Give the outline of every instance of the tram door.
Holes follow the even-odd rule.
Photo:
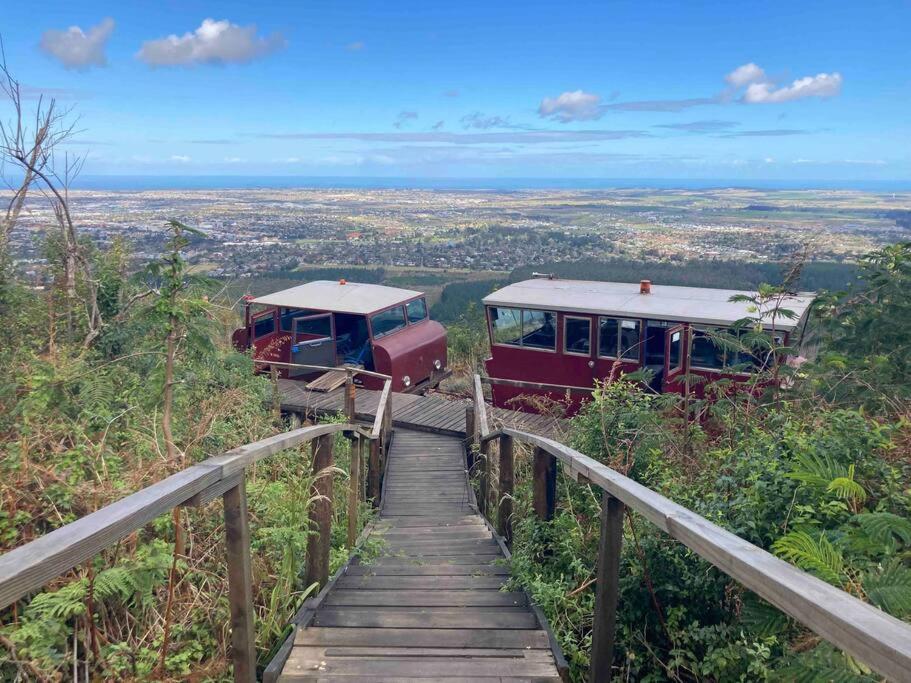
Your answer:
[[[671,392],[680,393],[684,390],[682,384],[688,365],[687,357],[689,334],[688,328],[684,323],[667,329],[665,333],[665,358],[664,379],[662,388],[663,392]]]
[[[295,364],[334,368],[337,364],[333,317],[331,313],[312,315],[293,318],[293,337],[291,349],[291,363]],[[291,377],[305,375],[321,371],[315,368],[299,368],[292,367],[289,373]]]

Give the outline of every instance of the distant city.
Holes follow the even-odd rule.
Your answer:
[[[196,268],[218,278],[244,278],[297,270],[303,267],[335,265],[399,267],[430,270],[509,271],[520,266],[557,261],[606,260],[619,257],[678,262],[694,259],[781,261],[807,242],[815,260],[850,261],[868,250],[906,238],[908,232],[911,191],[708,189],[625,188],[608,190],[596,189],[459,190],[375,188],[275,188],[252,189],[74,190],[71,194],[72,209],[81,233],[103,247],[121,237],[130,243],[135,262],[146,262],[160,252],[166,219],[177,218],[204,231],[207,237],[194,240],[189,257]],[[40,281],[45,267],[37,238],[54,224],[51,209],[36,195],[12,240],[19,270]]]

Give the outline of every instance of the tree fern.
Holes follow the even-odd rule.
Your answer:
[[[880,571],[871,571],[866,573],[863,578],[862,585],[870,601],[877,606],[893,615],[901,618],[911,614],[911,570],[905,567],[898,561],[894,561]]]
[[[773,552],[780,557],[834,585],[841,585],[844,567],[844,560],[840,551],[832,545],[824,533],[820,535],[818,541],[804,531],[792,531],[776,541],[772,546]]]

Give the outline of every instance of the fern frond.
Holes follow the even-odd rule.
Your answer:
[[[137,586],[131,571],[123,567],[115,567],[105,570],[96,575],[94,582],[94,595],[97,601],[104,601],[114,599],[126,600],[136,592]]]
[[[842,476],[832,479],[826,488],[826,490],[833,493],[839,498],[845,500],[856,500],[861,502],[866,500],[867,494],[864,488],[854,480],[855,465],[852,463],[848,468],[847,476]]]
[[[802,453],[796,457],[791,472],[787,476],[809,486],[826,489],[833,480],[847,475],[847,469],[825,455],[818,455],[814,453]]]
[[[870,674],[851,657],[837,650],[827,643],[823,643],[809,651],[800,654],[786,667],[777,673],[781,676],[780,680],[792,681],[796,683],[872,683],[878,679]]]
[[[759,636],[766,637],[778,635],[784,630],[788,622],[786,615],[772,605],[753,595],[749,595],[744,598],[741,613],[741,621],[751,631]]]
[[[27,615],[43,619],[66,620],[74,616],[85,614],[85,601],[87,593],[87,579],[80,579],[63,587],[56,591],[40,593],[33,598],[26,609]]]
[[[870,512],[856,515],[853,519],[857,522],[862,530],[872,541],[884,545],[890,545],[894,543],[895,539],[899,539],[905,546],[911,546],[911,519],[887,512]]]
[[[896,560],[880,571],[871,571],[866,573],[863,578],[862,584],[867,596],[871,602],[885,611],[897,617],[901,618],[911,614],[911,571]]]
[[[823,532],[817,540],[805,532],[801,531],[793,531],[774,542],[772,546],[773,552],[780,557],[834,585],[841,585],[844,567],[844,560],[840,551],[832,545]]]

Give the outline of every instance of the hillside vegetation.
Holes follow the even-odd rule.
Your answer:
[[[162,237],[171,236],[163,258],[135,276],[124,273],[125,245],[101,253],[87,247],[85,252],[98,283],[98,304],[104,325],[88,345],[85,341],[88,319],[83,312],[86,282],[79,277],[72,307],[58,286],[35,291],[4,275],[0,285],[0,313],[6,323],[0,346],[0,551],[22,545],[207,457],[289,428],[271,409],[272,388],[268,380],[254,373],[251,358],[232,349],[227,336],[237,321],[229,301],[220,299],[215,284],[186,274],[180,251],[195,236],[177,223],[162,228]],[[0,680],[71,680],[76,671],[81,680],[230,680],[229,617],[221,503],[217,501],[161,518],[0,614]],[[287,622],[313,588],[303,583],[308,535],[308,499],[312,481],[309,449],[300,448],[260,463],[247,474],[251,526],[257,646],[262,666],[285,636]],[[344,506],[334,506],[332,568],[346,560]],[[348,441],[338,437],[335,460],[341,472],[348,470]],[[336,477],[337,499],[343,499],[343,477]],[[56,244],[50,239],[46,248],[54,264]]]
[[[706,402],[648,393],[630,380],[602,386],[571,423],[564,440],[576,448],[799,567],[901,619],[911,620],[911,464],[908,419],[911,414],[911,337],[906,326],[911,314],[911,243],[872,252],[861,264],[858,281],[845,293],[822,296],[816,312],[821,344],[819,359],[798,368],[775,368],[789,388],[777,390],[769,374],[756,377],[756,392],[731,392],[724,381],[706,387]],[[862,663],[840,653],[635,514],[625,520],[615,665],[620,679],[647,681],[878,681]],[[538,523],[530,509],[528,454],[520,466],[526,486],[519,491],[513,569],[517,582],[527,586],[548,617],[569,660],[574,680],[585,680],[589,664],[601,493],[561,476],[558,486],[559,509],[552,523]],[[765,286],[760,290],[772,296],[776,289]],[[720,344],[737,344],[734,339],[718,339]]]

